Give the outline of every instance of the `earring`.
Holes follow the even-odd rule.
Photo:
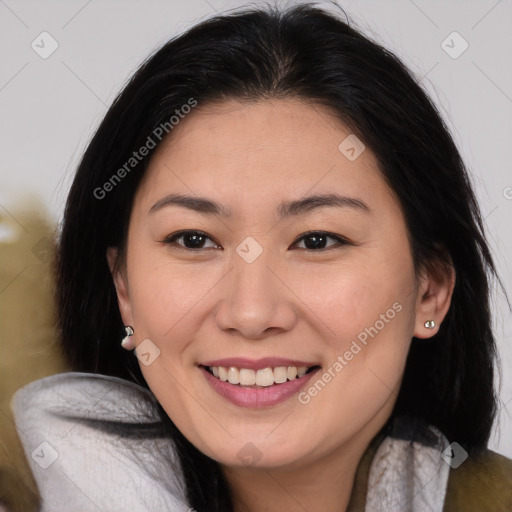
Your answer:
[[[431,329],[435,328],[436,324],[434,320],[428,320],[430,321],[426,321],[424,325],[426,328]]]
[[[125,336],[122,340],[121,345],[124,349],[128,350],[132,350],[134,348],[134,344],[133,339],[131,339],[134,333],[133,327],[129,326],[124,326],[126,335]]]

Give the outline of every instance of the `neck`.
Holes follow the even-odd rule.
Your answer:
[[[234,512],[275,512],[285,510],[292,512],[347,512],[352,509],[352,503],[356,498],[354,484],[357,476],[364,483],[358,482],[357,501],[365,497],[368,467],[373,452],[381,440],[381,436],[376,436],[382,425],[360,431],[356,437],[312,463],[290,469],[286,468],[222,468],[232,491]]]

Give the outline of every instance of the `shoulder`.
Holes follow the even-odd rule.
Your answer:
[[[512,512],[512,460],[490,450],[486,450],[478,455],[470,456],[458,467],[450,470],[445,502],[443,512],[476,512],[480,511],[491,512]]]
[[[86,373],[71,372],[55,375],[33,382],[16,393],[11,403],[17,429],[42,499],[42,511],[72,508],[76,510],[158,510],[166,511],[181,510],[186,504],[183,491],[182,472],[172,439],[167,436],[158,411],[156,399],[148,389],[118,378]]]

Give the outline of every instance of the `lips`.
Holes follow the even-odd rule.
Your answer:
[[[200,365],[208,382],[216,392],[228,400],[237,405],[245,407],[257,407],[273,405],[285,400],[300,390],[310,378],[320,367],[317,363],[280,358],[265,358],[257,360],[253,360],[242,358],[228,358],[208,361]]]

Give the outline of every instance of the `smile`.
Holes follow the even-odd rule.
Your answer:
[[[212,361],[199,366],[209,386],[224,399],[239,407],[262,408],[276,405],[289,399],[300,391],[321,367],[315,364],[275,358],[269,358],[253,361],[241,358]]]
[[[306,366],[288,366],[268,367],[256,370],[249,368],[242,368],[218,366],[210,366],[205,368],[216,378],[224,382],[228,382],[233,385],[237,385],[247,387],[267,387],[278,384],[282,384],[302,377],[317,367],[315,366],[308,367]]]

